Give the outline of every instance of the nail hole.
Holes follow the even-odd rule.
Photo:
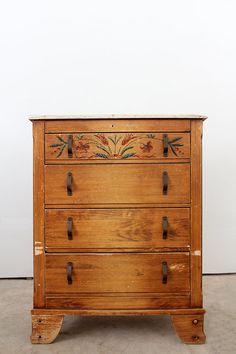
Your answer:
[[[41,339],[42,337],[40,334],[38,338]]]
[[[198,336],[194,336],[191,338],[195,341],[199,340],[199,337]]]
[[[42,322],[42,319],[39,319],[38,321],[39,323]]]

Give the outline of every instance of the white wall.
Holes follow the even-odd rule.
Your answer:
[[[0,277],[27,276],[32,275],[32,152],[31,125],[27,118],[31,114],[142,113],[199,113],[209,115],[209,120],[205,122],[204,145],[204,272],[236,272],[236,211],[235,114],[236,74],[236,23],[235,19],[236,5],[235,0],[174,0],[170,1],[146,0],[88,0],[84,1],[56,0],[6,0],[0,2],[0,117],[1,121],[0,148],[1,165],[0,182],[1,196],[0,223]]]

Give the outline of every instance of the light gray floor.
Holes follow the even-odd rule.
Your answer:
[[[204,305],[207,310],[205,318],[205,330],[208,342],[204,345],[185,345],[180,342],[171,326],[169,316],[131,317],[87,317],[69,316],[65,318],[61,333],[53,344],[46,345],[31,345],[30,340],[31,325],[30,312],[32,304],[32,280],[0,280],[0,354],[23,353],[60,353],[97,354],[182,354],[188,353],[236,354],[236,275],[213,275],[204,277]]]

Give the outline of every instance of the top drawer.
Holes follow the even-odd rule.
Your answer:
[[[186,159],[190,158],[190,133],[179,132],[174,133],[162,132],[119,132],[97,133],[78,132],[66,134],[67,133],[45,134],[45,159],[49,162],[54,160],[59,161],[65,160],[69,161],[90,160],[101,160],[105,161],[116,160],[136,160],[179,159]]]

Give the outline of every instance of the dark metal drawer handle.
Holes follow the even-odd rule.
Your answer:
[[[68,262],[67,265],[67,280],[69,285],[73,284],[72,283],[72,278],[73,264],[72,262]]]
[[[168,273],[168,266],[166,261],[162,262],[162,283],[165,284],[167,283]]]
[[[73,142],[73,135],[69,135],[68,138],[68,158],[72,158],[73,156],[72,148]]]
[[[163,239],[167,239],[168,233],[168,217],[166,216],[165,215],[162,219],[162,223],[163,235]]]
[[[72,240],[73,236],[72,233],[73,219],[72,217],[68,217],[67,222],[67,230],[68,240]]]
[[[168,134],[163,134],[163,153],[164,157],[168,157]]]
[[[166,171],[164,171],[163,174],[163,193],[165,196],[168,192],[168,180],[169,180],[168,176],[168,172]]]
[[[67,177],[67,194],[68,196],[72,196],[72,173],[70,172],[68,172]]]

